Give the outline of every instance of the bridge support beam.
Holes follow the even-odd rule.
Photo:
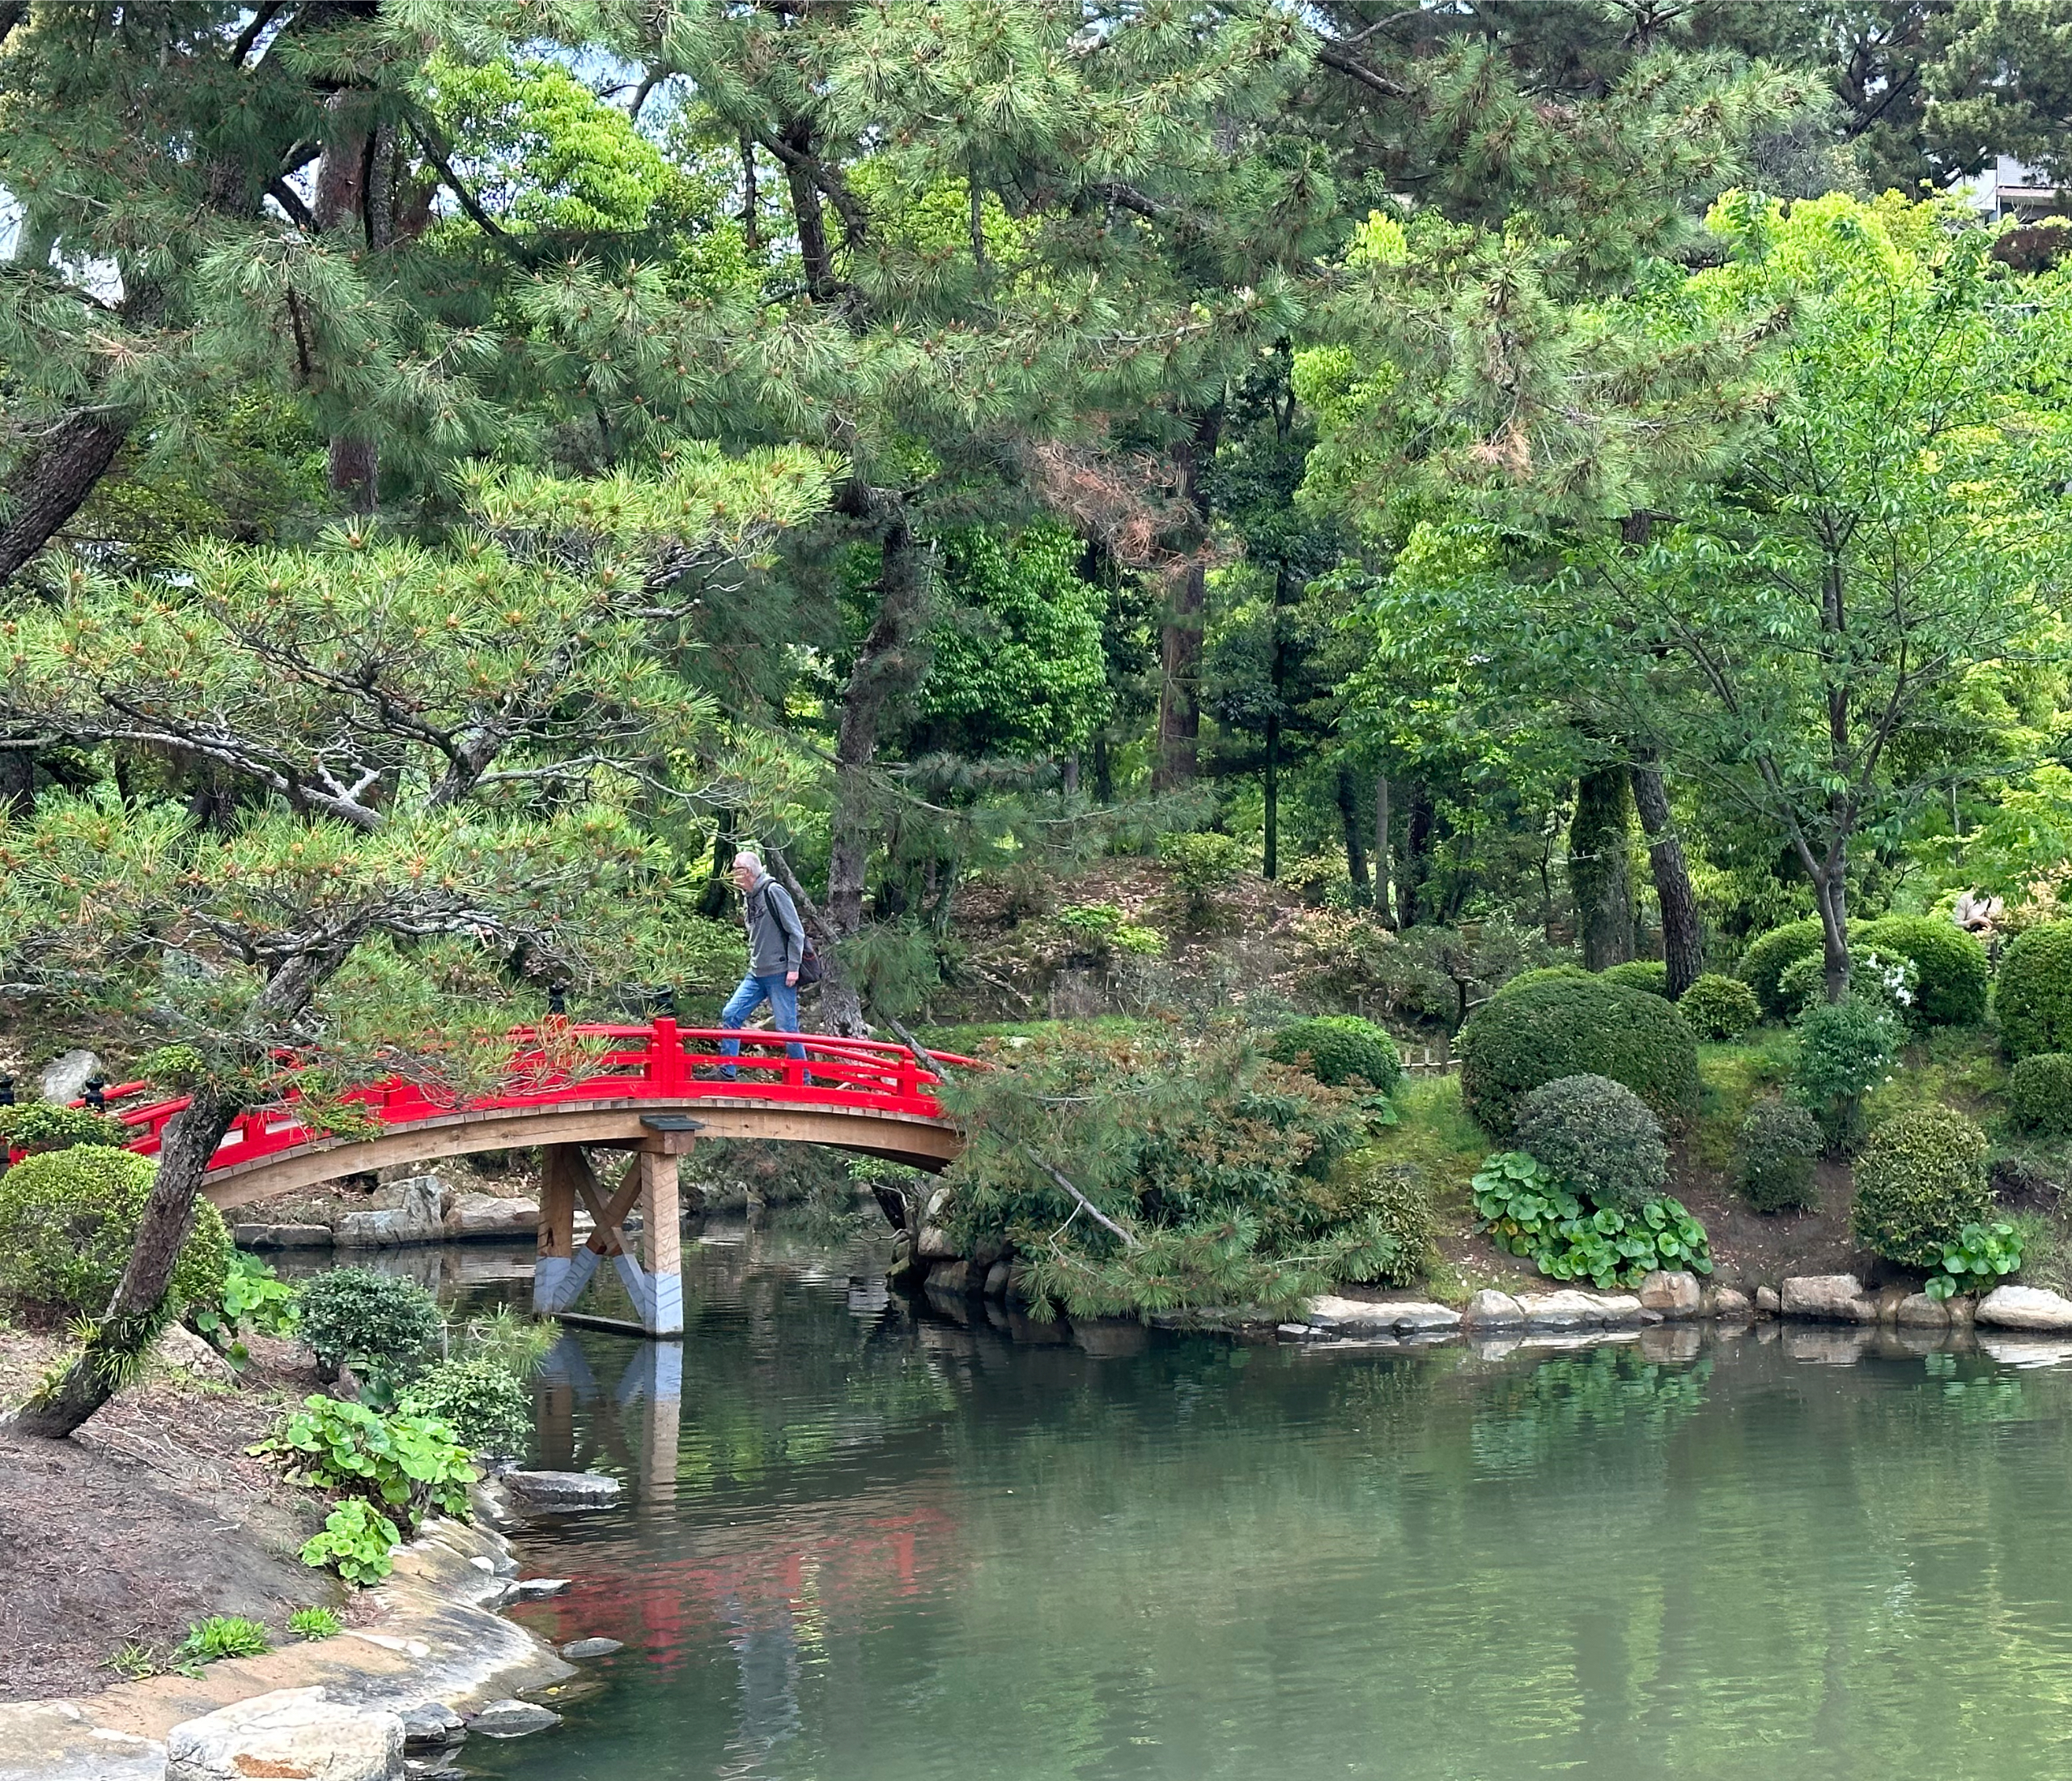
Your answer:
[[[534,1313],[547,1316],[570,1311],[607,1256],[633,1304],[639,1328],[652,1337],[681,1337],[683,1328],[677,1158],[688,1141],[674,1135],[642,1142],[615,1189],[607,1201],[581,1146],[560,1145],[544,1146],[541,1197],[533,1295]],[[580,1248],[574,1242],[575,1215],[579,1203],[588,1209],[593,1228]],[[643,1214],[638,1253],[623,1226],[636,1201]]]

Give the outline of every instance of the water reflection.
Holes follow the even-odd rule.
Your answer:
[[[554,1781],[1214,1781],[1329,1775],[1472,1781],[1583,1771],[1616,1781],[1752,1781],[1785,1768],[1849,1779],[1913,1766],[2027,1781],[2072,1767],[2072,1553],[2059,1538],[2072,1371],[1976,1343],[1952,1352],[1870,1332],[1770,1329],[1700,1345],[1683,1330],[1594,1349],[1255,1348],[1106,1328],[1008,1331],[977,1305],[949,1321],[881,1295],[866,1256],[800,1251],[775,1235],[707,1245],[693,1261],[688,1336],[679,1350],[578,1333],[560,1345],[540,1384],[540,1458],[626,1477],[628,1504],[548,1532],[535,1563],[575,1580],[565,1596],[522,1610],[553,1638],[609,1635],[627,1644],[552,1736],[466,1753],[482,1775]]]

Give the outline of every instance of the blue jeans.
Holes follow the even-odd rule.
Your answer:
[[[776,1030],[787,1032],[798,1032],[798,1004],[796,987],[788,984],[782,972],[766,976],[747,975],[721,1012],[721,1024],[728,1029],[740,1029],[766,1000],[771,1009]],[[804,1046],[795,1042],[786,1046],[787,1056],[802,1061],[807,1056]],[[730,1056],[739,1055],[740,1042],[729,1039],[721,1043],[721,1052]],[[723,1072],[728,1079],[736,1079],[737,1073],[731,1065]]]

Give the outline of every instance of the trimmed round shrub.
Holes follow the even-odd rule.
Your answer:
[[[1605,1076],[1633,1090],[1665,1122],[1678,1119],[1696,1103],[1699,1086],[1696,1040],[1675,1007],[1662,998],[1587,976],[1551,979],[1507,991],[1482,1005],[1463,1027],[1456,1040],[1464,1102],[1475,1119],[1500,1138],[1511,1137],[1518,1103],[1531,1090],[1561,1078],[1585,1074]]]
[[[332,1372],[344,1363],[370,1364],[401,1375],[410,1374],[439,1337],[444,1322],[434,1297],[414,1282],[362,1268],[342,1268],[312,1277],[297,1292],[301,1340],[314,1351],[321,1367]]]
[[[1927,1269],[1939,1266],[1947,1248],[1955,1245],[1965,1225],[1987,1222],[1994,1210],[1987,1180],[1987,1139],[1977,1123],[1949,1108],[1929,1107],[1899,1114],[1872,1133],[1856,1165],[1853,1226],[1858,1240],[1886,1260]]]
[[[1660,961],[1636,960],[1611,967],[1600,974],[1606,980],[1667,998],[1668,993],[1667,963]]]
[[[2015,938],[2002,960],[1993,998],[2004,1051],[2015,1061],[2043,1053],[2072,1052],[2072,922],[2059,921],[2030,929]]]
[[[1590,980],[1593,974],[1577,963],[1562,963],[1526,970],[1508,980],[1495,993],[1501,996],[1543,982],[1558,980]]]
[[[1515,1119],[1515,1142],[1575,1190],[1588,1196],[1598,1205],[1628,1212],[1660,1196],[1667,1180],[1669,1154],[1659,1121],[1645,1103],[1626,1086],[1600,1074],[1584,1073],[1557,1079],[1530,1092],[1519,1102]]]
[[[2063,1052],[2036,1053],[2018,1062],[2011,1070],[2006,1095],[2008,1107],[2017,1124],[2024,1130],[2049,1136],[2072,1135],[2072,1054]]]
[[[1819,1202],[1815,1184],[1815,1163],[1823,1143],[1819,1124],[1805,1108],[1778,1100],[1760,1102],[1746,1117],[1739,1131],[1739,1179],[1743,1197],[1756,1210],[1765,1213],[1813,1208]]]
[[[397,1408],[405,1414],[435,1418],[447,1423],[463,1445],[475,1452],[510,1457],[524,1452],[529,1441],[533,1422],[531,1396],[516,1374],[491,1359],[473,1358],[449,1359],[432,1367],[413,1382]]]
[[[0,1176],[0,1287],[15,1297],[90,1317],[104,1311],[127,1263],[155,1171],[154,1163],[125,1150],[83,1144],[31,1155]],[[191,1230],[176,1260],[168,1297],[175,1309],[221,1296],[232,1248],[219,1213],[205,1201],[197,1205]]]
[[[1789,966],[1810,954],[1818,955],[1824,950],[1824,929],[1819,919],[1807,919],[1771,930],[1749,944],[1740,962],[1737,974],[1754,992],[1764,1014],[1773,1018],[1787,1019],[1798,1011],[1798,1004],[1785,1001],[1778,980]]]
[[[1981,942],[1946,918],[1890,915],[1867,923],[1851,934],[1852,951],[1862,948],[1911,961],[1918,974],[1910,1018],[1925,1025],[1970,1025],[1983,1022],[1986,1014],[1989,976],[1987,955]]]
[[[1761,1007],[1752,988],[1741,980],[1714,972],[1699,976],[1675,1005],[1698,1039],[1717,1042],[1736,1039],[1753,1028],[1761,1019]]]
[[[1296,1022],[1275,1032],[1267,1047],[1268,1055],[1282,1064],[1305,1068],[1309,1074],[1327,1086],[1342,1086],[1356,1077],[1383,1094],[1393,1093],[1401,1077],[1400,1054],[1391,1036],[1382,1027],[1355,1015],[1331,1015]]]

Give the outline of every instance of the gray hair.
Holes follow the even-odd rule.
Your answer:
[[[765,869],[761,856],[751,850],[744,849],[735,854],[732,866],[737,869],[746,865],[760,874]]]

